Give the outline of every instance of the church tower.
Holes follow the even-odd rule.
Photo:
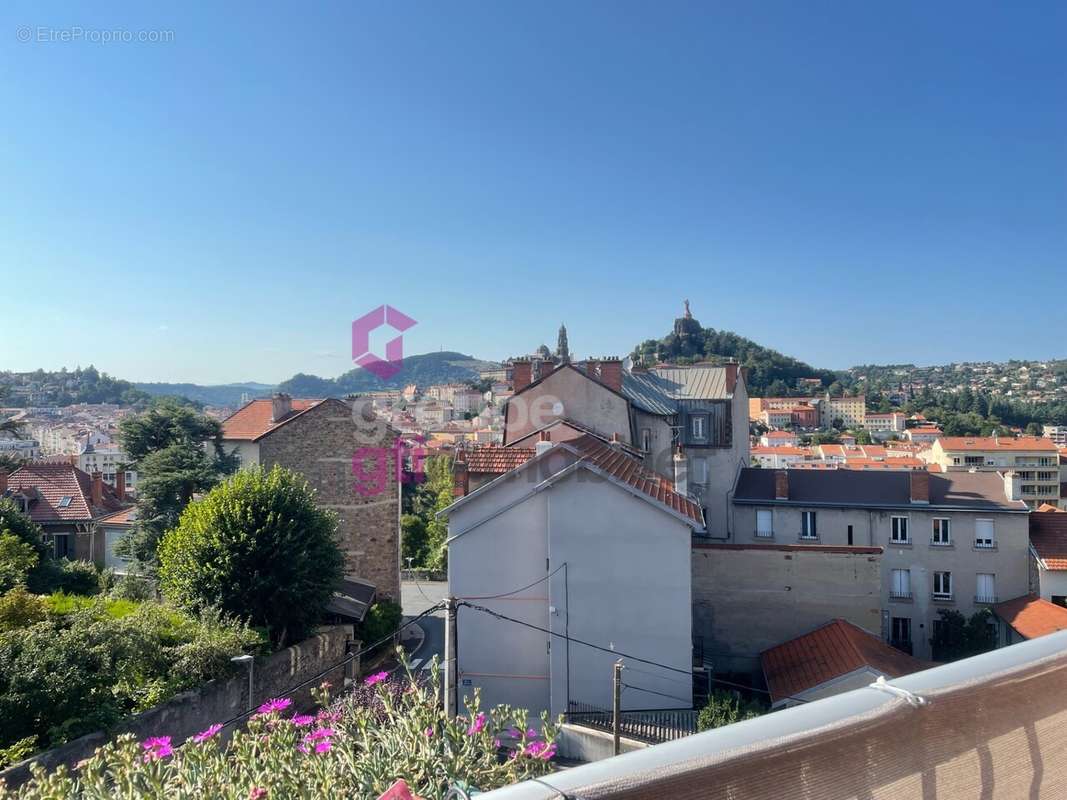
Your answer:
[[[557,363],[562,364],[569,363],[571,359],[569,349],[567,333],[565,325],[561,324],[558,335],[557,346],[555,355]]]

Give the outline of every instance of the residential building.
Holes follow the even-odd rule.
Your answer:
[[[881,678],[892,679],[928,668],[935,665],[915,658],[885,643],[881,637],[846,620],[834,619],[810,632],[766,650],[760,654],[761,665],[770,696],[773,709],[809,702],[867,686]]]
[[[881,638],[920,658],[937,660],[929,645],[940,609],[956,610],[968,616],[997,602],[999,598],[1019,596],[1029,591],[1029,513],[1025,503],[1007,498],[1003,476],[992,473],[903,471],[827,470],[823,471],[743,469],[733,496],[732,539],[739,544],[774,543],[881,547]]]
[[[833,397],[828,393],[823,397],[819,401],[820,426],[827,429],[833,427],[836,421],[842,429],[859,428],[864,426],[866,411],[866,401],[864,395]]]
[[[925,425],[905,429],[904,436],[911,442],[925,445],[931,444],[943,436],[942,431],[935,426]]]
[[[128,571],[131,560],[117,553],[117,546],[133,528],[137,518],[137,506],[131,506],[101,517],[97,522],[97,536],[103,538],[103,550],[102,567],[113,570],[116,574],[124,574]]]
[[[622,697],[622,708],[690,707],[693,689],[672,670],[690,671],[692,666],[690,556],[692,533],[703,529],[701,507],[620,447],[589,434],[563,443],[543,442],[524,464],[462,496],[441,514],[448,517],[448,593],[512,618],[511,622],[465,606],[458,614],[458,684],[464,697],[480,688],[483,706],[507,703],[554,715],[568,710],[572,703],[610,709],[612,700],[611,677],[617,650],[667,667],[640,664],[642,673]],[[596,644],[604,650],[573,644],[552,634]]]
[[[125,494],[135,497],[137,490],[137,472],[129,457],[118,443],[88,444],[82,447],[77,457],[77,466],[89,475],[98,471],[102,473],[104,482],[113,488],[117,488],[121,472]]]
[[[1043,428],[1043,436],[1049,439],[1060,448],[1067,447],[1067,426],[1061,425],[1045,425]]]
[[[0,454],[11,456],[20,461],[30,461],[38,458],[43,454],[38,440],[32,439],[0,438]]]
[[[398,432],[372,414],[355,413],[348,403],[338,399],[294,399],[283,393],[269,399],[252,400],[222,423],[224,447],[238,455],[243,466],[262,465],[266,470],[277,464],[301,474],[316,492],[316,503],[339,516],[338,537],[344,555],[346,576],[374,584],[378,596],[399,600],[400,539],[399,534],[400,497]]]
[[[753,465],[757,465],[763,468],[790,468],[811,460],[811,451],[806,448],[791,446],[757,446],[750,449],[750,459]]]
[[[1034,511],[1029,516],[1029,532],[1032,558],[1034,567],[1030,592],[1057,605],[1067,608],[1067,513],[1057,511]]]
[[[1067,629],[1067,608],[1032,595],[1024,595],[993,606],[993,612],[999,622],[999,645],[1004,646],[1052,634]]]
[[[9,474],[0,472],[0,496],[10,497],[20,509],[42,528],[46,544],[50,545],[54,557],[92,561],[101,567],[106,564],[106,541],[100,527],[101,521],[123,508],[124,504],[115,491],[105,484],[99,471],[91,476],[69,463],[35,463],[24,464]]]
[[[919,454],[926,462],[939,465],[943,471],[954,472],[975,470],[985,472],[1012,472],[1018,484],[1018,496],[1034,509],[1043,503],[1057,504],[1060,496],[1059,451],[1050,439],[1031,436],[1007,437],[991,436],[987,437],[943,437],[935,441],[929,449]]]
[[[905,431],[905,415],[899,412],[891,412],[887,413],[866,413],[864,419],[864,426],[868,431],[875,432],[897,433]]]
[[[798,445],[799,440],[798,435],[790,431],[779,431],[769,431],[760,437],[760,444],[765,447],[772,447],[783,446],[794,447]]]

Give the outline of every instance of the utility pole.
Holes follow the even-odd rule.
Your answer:
[[[620,755],[621,694],[622,686],[622,677],[623,663],[621,659],[614,664],[613,677],[613,699],[612,720],[613,742],[613,751],[614,755]]]
[[[456,598],[449,596],[446,603],[445,640],[444,710],[447,718],[451,719],[455,717],[457,713],[458,684],[457,635],[456,629],[458,605]]]

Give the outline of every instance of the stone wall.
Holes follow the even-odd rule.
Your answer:
[[[247,673],[225,681],[212,681],[195,690],[182,693],[166,703],[126,719],[112,731],[92,733],[14,765],[0,773],[0,777],[12,789],[30,778],[30,764],[38,763],[50,771],[63,764],[71,767],[118,734],[133,733],[139,740],[152,736],[170,736],[177,744],[212,724],[226,721],[249,709]],[[359,675],[359,661],[334,669],[307,687],[290,692],[291,687],[311,678],[344,658],[347,643],[352,637],[352,626],[332,626],[301,642],[255,663],[253,704],[258,705],[271,697],[292,697],[295,708],[308,708],[311,704],[311,689],[326,680],[340,689],[346,675]]]
[[[701,639],[705,655],[716,671],[761,673],[759,655],[763,650],[809,632],[835,618],[843,618],[879,636],[881,631],[880,574],[881,548],[783,545],[746,545],[694,543],[692,550],[693,633]]]
[[[400,538],[399,534],[400,486],[396,472],[396,432],[382,424],[355,424],[350,408],[344,401],[330,399],[296,417],[260,440],[260,463],[267,470],[276,464],[301,473],[315,491],[317,504],[336,513],[340,520],[338,532],[347,575],[372,582],[380,596],[400,601]],[[354,474],[353,458],[361,453],[360,474]]]

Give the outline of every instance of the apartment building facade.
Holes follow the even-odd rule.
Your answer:
[[[1028,511],[1025,503],[1007,498],[1002,477],[993,473],[951,472],[947,473],[841,470],[814,471],[743,469],[733,497],[732,539],[739,544],[794,544],[881,547],[881,565],[880,632],[882,638],[921,659],[935,658],[930,643],[941,609],[957,610],[968,617],[977,610],[1028,593],[1030,585]]]
[[[1058,504],[1060,496],[1059,453],[1055,443],[1046,438],[1033,436],[1005,437],[943,437],[935,441],[929,449],[919,454],[927,463],[936,464],[945,472],[960,472],[967,471],[1012,473],[1018,492],[1017,497],[1034,510],[1043,503]]]
[[[866,400],[863,395],[851,396],[831,397],[828,392],[819,402],[820,424],[823,428],[832,428],[835,422],[839,422],[842,427],[848,429],[864,427],[866,412]]]

